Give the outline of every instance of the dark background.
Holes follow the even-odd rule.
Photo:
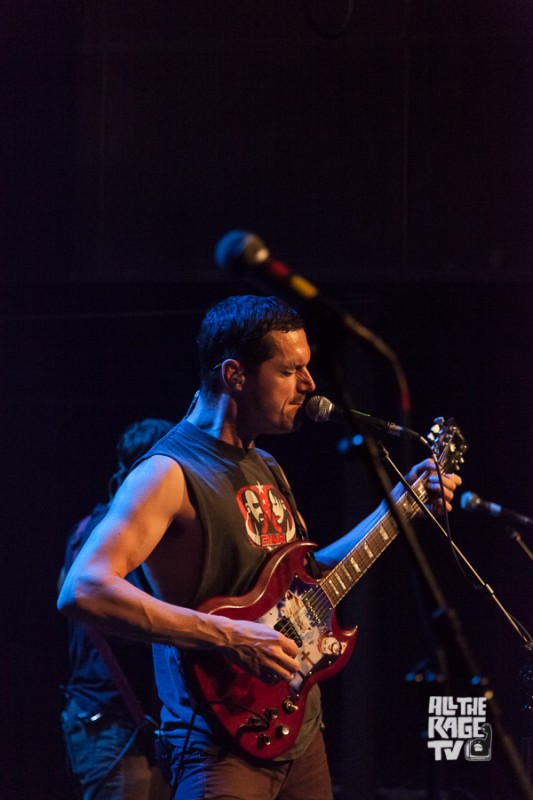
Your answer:
[[[526,0],[452,2],[371,0],[290,2],[233,0],[32,2],[0,2],[1,162],[1,323],[4,534],[1,539],[4,602],[1,695],[2,799],[70,799],[58,721],[62,700],[59,684],[67,677],[65,624],[55,610],[55,588],[67,530],[105,494],[115,464],[114,443],[127,424],[148,415],[179,419],[196,388],[195,335],[200,318],[213,301],[254,288],[215,269],[212,249],[222,234],[236,227],[258,232],[276,253],[389,343],[407,372],[413,403],[410,426],[425,434],[435,415],[455,416],[470,444],[463,475],[464,488],[533,516],[531,391],[532,127],[533,8]],[[498,800],[514,796],[502,744],[495,738],[492,762],[447,764],[435,773],[421,734],[428,720],[423,687],[405,681],[405,674],[434,654],[428,623],[431,606],[405,547],[397,541],[339,610],[344,625],[360,624],[359,643],[349,667],[324,687],[328,741],[338,798],[421,798],[434,777],[437,797]],[[297,435],[262,442],[284,463],[315,541],[326,543],[380,500],[359,458],[346,462],[335,450],[343,429],[307,423]],[[525,660],[519,639],[491,600],[460,573],[439,535],[422,521],[416,528],[448,602],[457,610],[476,660],[496,693],[505,728],[520,750],[523,693],[518,674]],[[531,562],[508,536],[503,522],[456,510],[451,519],[455,539],[508,610],[531,630]],[[341,352],[353,405],[385,418],[400,419],[398,391],[391,369],[358,341],[348,341]],[[390,453],[402,467],[425,452],[389,439]],[[316,371],[320,393],[333,393],[324,371]],[[453,670],[460,685],[464,670]]]

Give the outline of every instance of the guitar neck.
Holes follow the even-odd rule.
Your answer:
[[[398,528],[390,509],[380,518],[357,544],[350,551],[319,583],[334,608],[341,601],[397,536]],[[407,519],[413,518],[419,510],[418,505],[407,489],[395,504],[403,513]],[[426,483],[429,473],[425,472],[417,479],[411,488],[422,503],[426,503],[427,499]]]

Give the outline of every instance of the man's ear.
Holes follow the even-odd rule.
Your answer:
[[[245,370],[241,363],[235,359],[226,359],[221,366],[224,382],[228,388],[232,390],[241,391],[245,381]]]

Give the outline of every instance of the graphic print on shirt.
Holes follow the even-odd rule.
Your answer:
[[[296,528],[295,521],[287,500],[278,488],[270,484],[265,485],[258,483],[254,485],[242,487],[238,490],[236,498],[240,510],[244,519],[249,540],[253,546],[263,548],[275,547],[292,541],[296,535]]]

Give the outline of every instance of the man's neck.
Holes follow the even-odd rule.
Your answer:
[[[254,440],[244,432],[240,430],[237,421],[237,406],[235,402],[229,395],[225,394],[212,398],[208,398],[200,394],[193,410],[187,418],[188,422],[209,434],[233,446],[245,449],[249,449],[254,446]]]

